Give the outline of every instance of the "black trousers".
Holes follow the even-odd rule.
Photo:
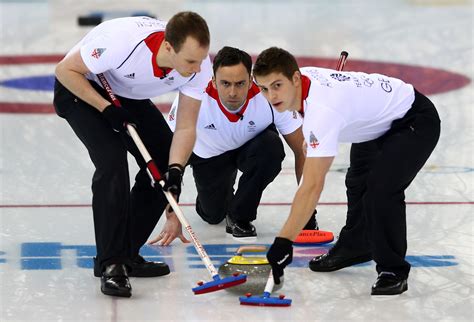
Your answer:
[[[405,191],[427,160],[437,143],[440,133],[440,120],[437,112],[431,101],[415,90],[415,100],[411,108],[403,118],[393,122],[390,130],[381,137],[371,141],[351,145],[350,164],[346,177],[348,206],[346,224],[342,229],[337,245],[363,252],[370,251],[376,264],[377,272],[387,271],[392,272],[404,277],[408,277],[410,265],[405,259],[407,248]]]
[[[285,155],[283,145],[276,130],[273,125],[237,149],[229,151],[217,156],[205,159],[193,154],[190,161],[197,190],[196,211],[203,220],[211,224],[218,224],[228,215],[235,220],[246,221],[252,221],[256,219],[257,211],[264,189],[271,183],[281,170],[281,165]],[[242,172],[235,195],[233,189],[238,169]]]
[[[95,168],[92,180],[92,203],[97,253],[97,258],[101,267],[115,263],[129,264],[129,260],[137,256],[140,248],[147,240],[157,223],[167,203],[165,196],[160,190],[153,188],[146,171],[146,165],[134,143],[127,134],[115,132],[99,111],[79,99],[56,80],[54,92],[54,104],[57,114],[66,120],[87,149]],[[150,100],[135,100],[118,97],[122,104],[138,121],[137,130],[141,138],[158,167],[164,173],[167,168],[172,137],[172,133],[160,112]],[[134,156],[140,169],[136,176],[134,185],[131,191],[127,155],[127,150]],[[97,84],[92,84],[105,98],[106,94]]]

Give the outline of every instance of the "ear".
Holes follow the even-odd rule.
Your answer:
[[[256,76],[252,74],[251,79],[252,83],[253,81],[258,87],[259,85],[257,81],[257,77]]]
[[[295,71],[292,77],[292,81],[295,86],[299,86],[301,83],[301,75],[300,71]]]
[[[216,81],[215,76],[213,76],[212,79],[212,84],[213,88],[217,90]]]
[[[253,83],[253,79],[252,75],[250,75],[249,80],[248,90],[250,90],[251,86],[252,88]]]
[[[173,48],[172,46],[169,42],[165,40],[164,43],[164,47],[167,53],[170,53],[175,50]]]

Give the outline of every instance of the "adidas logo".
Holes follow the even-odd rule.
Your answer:
[[[125,75],[123,76],[130,79],[134,79],[135,77],[135,73],[130,73],[132,74]]]
[[[209,125],[205,126],[205,129],[216,130],[217,130],[214,124],[212,123]]]

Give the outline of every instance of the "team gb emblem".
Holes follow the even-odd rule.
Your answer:
[[[174,121],[175,117],[176,109],[176,107],[173,107],[169,113],[168,116],[168,120],[170,121]]]
[[[310,138],[309,136],[310,145],[313,149],[317,148],[317,147],[319,144],[319,142],[316,137],[312,131],[310,131]]]
[[[93,58],[98,59],[99,59],[99,58],[106,50],[106,48],[96,48],[92,51],[91,55]]]

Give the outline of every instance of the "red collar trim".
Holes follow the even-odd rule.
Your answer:
[[[238,113],[232,113],[227,110],[222,104],[219,98],[217,90],[213,86],[212,81],[210,81],[206,89],[206,93],[217,101],[219,107],[222,112],[227,118],[231,122],[236,122],[242,119],[247,107],[250,100],[257,95],[260,91],[258,87],[254,82],[248,92],[245,104]]]
[[[159,31],[161,32],[156,32],[151,34],[144,40],[147,46],[152,53],[152,60],[153,72],[155,77],[163,78],[171,72],[173,68],[161,68],[157,63],[157,56],[159,49],[161,45],[164,40],[164,31]]]
[[[304,100],[306,100],[309,94],[309,90],[311,85],[311,81],[308,76],[303,75],[301,76],[302,88],[302,92],[301,103],[299,112],[303,117],[304,115]]]

